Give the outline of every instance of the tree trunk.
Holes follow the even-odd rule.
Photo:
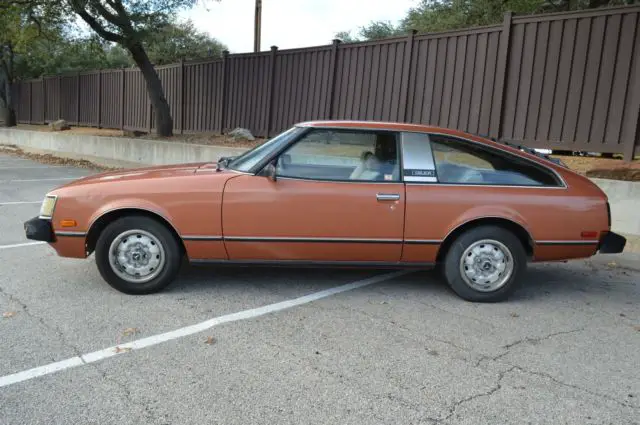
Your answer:
[[[3,126],[6,127],[15,127],[17,124],[15,110],[12,108],[3,108],[2,110],[2,114]]]
[[[12,105],[11,90],[11,84],[6,80],[4,81],[0,81],[1,86],[0,89],[0,110],[1,114],[0,118],[3,122],[3,127],[14,127],[17,125],[16,114],[14,109]]]
[[[141,71],[146,84],[149,97],[155,112],[155,120],[157,135],[164,137],[168,137],[173,135],[173,123],[168,103],[165,97],[161,81],[155,69],[151,63],[143,47],[140,43],[134,43],[128,47],[133,59]]]

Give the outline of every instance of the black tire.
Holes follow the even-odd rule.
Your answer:
[[[95,254],[97,267],[104,280],[111,286],[121,292],[133,295],[149,294],[159,292],[171,283],[179,272],[183,256],[181,246],[172,232],[163,224],[158,221],[148,217],[131,215],[118,219],[109,224],[101,233],[96,243]],[[155,271],[156,275],[152,279],[145,282],[132,282],[124,279],[115,272],[111,265],[109,251],[114,240],[124,233],[132,230],[140,230],[154,237],[159,243],[164,252],[164,263]]]
[[[461,234],[452,244],[446,254],[443,266],[445,279],[454,292],[463,299],[474,302],[498,302],[507,299],[517,287],[521,275],[526,270],[527,260],[526,252],[519,238],[508,230],[499,226],[487,225],[472,228]],[[464,252],[475,243],[482,240],[496,241],[507,249],[513,266],[511,274],[507,280],[494,290],[487,291],[479,290],[466,281],[472,279],[464,277],[461,264]],[[476,285],[480,286],[484,283],[479,281]]]

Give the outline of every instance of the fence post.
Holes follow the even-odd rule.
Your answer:
[[[411,30],[407,38],[403,64],[404,70],[401,83],[401,96],[399,102],[399,107],[398,116],[399,120],[407,121],[408,104],[410,84],[410,78],[412,63],[412,54],[415,34],[417,33],[417,30]]]
[[[151,100],[149,99],[148,98],[147,107],[147,120],[148,118],[147,133],[151,135],[152,129],[152,120],[153,122],[152,116],[153,112]]]
[[[496,73],[495,79],[496,83],[494,90],[494,102],[491,109],[491,113],[490,136],[500,139],[502,130],[503,107],[503,103],[508,74],[510,46],[512,19],[512,12],[508,11],[504,15],[503,27],[501,32],[500,41],[500,45],[501,49],[498,53]]]
[[[222,62],[221,83],[220,88],[221,92],[218,110],[218,120],[220,127],[220,133],[223,134],[225,129],[224,130],[225,120],[226,99],[227,71],[227,62],[229,54],[229,51],[225,50],[223,51]]]
[[[102,92],[102,72],[101,68],[98,72],[98,93],[97,97],[98,101],[98,106],[97,110],[98,114],[97,124],[97,128],[101,128],[101,114],[102,110],[101,105],[102,98],[101,100]]]
[[[633,161],[634,158],[639,145],[640,145],[640,103],[636,109],[636,117],[634,137],[630,138],[624,147],[623,160],[629,162]],[[640,88],[635,91],[640,93]],[[640,84],[639,80],[636,84]]]
[[[80,94],[80,74],[78,71],[77,78],[77,94],[76,123],[77,126],[80,126],[80,99],[81,101]]]
[[[332,44],[332,49],[329,70],[329,92],[327,101],[327,105],[325,105],[325,111],[326,119],[332,119],[333,113],[333,106],[335,93],[336,77],[337,58],[338,52],[338,47],[341,42],[339,39],[333,39]]]
[[[125,122],[125,79],[126,75],[125,72],[125,68],[121,68],[121,93],[120,116],[120,126],[121,130],[124,130]]]
[[[269,81],[267,97],[266,125],[266,133],[265,137],[269,138],[271,129],[271,121],[272,121],[274,105],[273,104],[274,97],[275,74],[275,70],[276,58],[278,47],[274,45],[271,48],[269,77]]]
[[[29,118],[28,120],[29,124],[32,124],[32,120],[33,100],[33,82],[31,81],[28,82],[29,86]]]
[[[184,134],[184,126],[185,128],[184,122],[185,112],[184,114],[185,106],[185,63],[184,58],[181,58],[179,63],[180,75],[180,99],[178,115],[180,120],[180,134]]]
[[[61,76],[58,76],[58,115],[57,120],[63,119],[62,118],[62,86],[61,82],[62,78]]]
[[[147,133],[151,135],[152,129],[152,121],[153,121],[152,117],[153,111],[152,104],[148,91],[148,89],[146,89],[146,84],[144,84],[146,97],[147,99],[147,111],[146,115],[148,120],[147,127]],[[160,76],[157,69],[156,68],[156,73],[158,73],[158,78],[160,78]],[[137,71],[141,74],[141,70]]]
[[[43,94],[43,106],[42,114],[43,119],[42,122],[43,126],[46,123],[47,119],[47,94],[46,81],[42,75],[40,78],[41,79],[41,83]]]

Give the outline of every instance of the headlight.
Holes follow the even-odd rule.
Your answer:
[[[44,200],[41,206],[39,218],[48,219],[52,218],[54,211],[57,199],[57,197],[53,195],[47,195]]]

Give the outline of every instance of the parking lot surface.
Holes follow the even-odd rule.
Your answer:
[[[128,296],[111,289],[99,276],[93,260],[60,259],[47,244],[27,244],[21,223],[38,214],[40,201],[49,189],[93,171],[68,167],[54,167],[0,154],[0,395],[0,424],[529,424],[640,424],[640,275],[614,255],[560,264],[531,265],[521,287],[509,301],[497,304],[472,304],[457,298],[432,271],[404,273],[365,270],[237,268],[185,268],[177,282],[158,295]],[[125,343],[143,340],[147,346],[129,351]],[[623,257],[625,263],[640,267],[640,261]]]

